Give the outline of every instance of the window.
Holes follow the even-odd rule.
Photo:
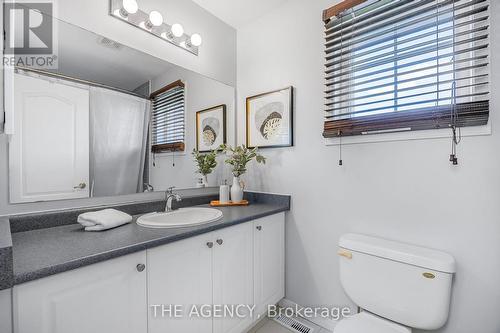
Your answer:
[[[326,96],[325,110],[324,137],[332,137],[439,128],[455,128],[487,124],[489,115],[489,37],[488,0],[347,0],[326,10],[323,16],[326,32],[325,92]]]
[[[171,151],[184,151],[185,127],[185,111],[184,84],[180,81],[176,81],[155,92],[151,95],[152,105],[151,137],[152,145],[152,152],[155,153]]]

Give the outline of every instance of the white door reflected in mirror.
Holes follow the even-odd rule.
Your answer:
[[[39,78],[15,74],[14,81],[16,87],[13,102],[16,113],[14,120],[14,132],[11,137],[9,148],[9,165],[10,203],[16,203],[81,198],[89,197],[89,190],[87,185],[89,181],[89,94],[87,90]]]

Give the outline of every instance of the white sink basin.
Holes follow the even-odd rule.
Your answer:
[[[203,208],[196,207],[192,208],[183,208],[169,212],[152,213],[144,215],[138,218],[137,223],[138,225],[151,228],[171,228],[188,227],[211,223],[221,219],[223,216],[222,212],[216,209],[210,208]]]

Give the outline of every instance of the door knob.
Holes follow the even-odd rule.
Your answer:
[[[255,228],[259,231],[263,230],[262,229],[262,226],[258,226]]]
[[[216,242],[220,245],[222,245],[223,244],[223,240],[222,239],[218,239]]]
[[[137,271],[139,272],[143,272],[145,268],[145,265],[143,264],[138,264],[136,267]]]
[[[85,184],[87,183],[83,182],[78,185],[73,187],[75,189],[85,189],[87,185]]]
[[[207,244],[206,244],[208,248],[211,248],[209,249],[213,248],[214,244],[213,242],[207,242]]]

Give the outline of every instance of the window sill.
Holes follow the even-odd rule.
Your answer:
[[[342,138],[342,145],[346,145],[397,141],[423,140],[445,138],[451,138],[451,129],[435,129],[431,130],[412,131],[389,133],[373,134],[345,137]],[[483,126],[468,127],[462,128],[462,137],[483,136],[491,135],[492,131],[490,121],[487,125]],[[325,145],[330,146],[335,146],[339,145],[339,138],[325,138]]]

